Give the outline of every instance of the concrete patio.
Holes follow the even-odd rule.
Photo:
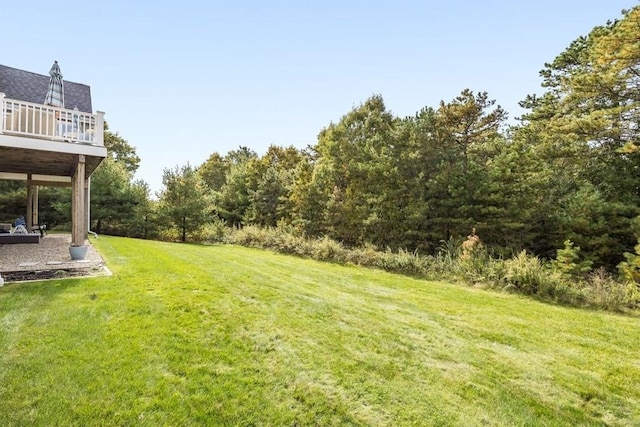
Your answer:
[[[49,234],[40,239],[40,243],[12,244],[6,244],[0,245],[0,273],[6,282],[26,280],[38,280],[56,277],[99,275],[108,274],[102,258],[89,243],[86,258],[80,261],[72,260],[68,250],[71,240],[71,234]]]

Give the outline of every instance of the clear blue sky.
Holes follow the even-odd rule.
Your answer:
[[[149,183],[154,192],[160,190],[163,169],[189,163],[198,167],[213,152],[225,153],[243,144],[262,154],[270,144],[301,147],[315,143],[318,132],[376,93],[382,95],[388,108],[397,116],[411,115],[425,106],[437,107],[440,100],[450,101],[464,88],[486,92],[514,117],[522,113],[517,103],[530,93],[541,93],[539,70],[579,36],[587,34],[593,27],[620,16],[620,10],[638,5],[637,0],[552,0],[344,1],[163,1],[118,0],[97,2],[31,0],[4,2],[1,6],[3,42],[1,64],[47,75],[53,60],[58,60],[65,79],[91,85],[94,109],[105,111],[110,127],[134,145],[142,161],[137,177]]]

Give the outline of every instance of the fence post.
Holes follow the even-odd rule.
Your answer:
[[[2,118],[1,116],[0,123],[0,134],[3,134],[3,132],[5,128],[6,119],[6,115],[5,100],[4,102],[5,97],[5,93],[1,92],[0,93],[0,102],[1,106],[0,111]]]

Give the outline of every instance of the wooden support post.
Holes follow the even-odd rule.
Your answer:
[[[39,216],[39,186],[35,185],[33,187],[33,215],[32,220],[34,225],[40,225]]]
[[[27,178],[27,211],[25,217],[27,230],[32,230],[33,224],[33,212],[34,208],[33,203],[33,187],[31,183],[31,174],[29,174]]]
[[[72,178],[72,246],[81,246],[85,244],[86,231],[85,200],[85,155],[79,155],[76,169]]]
[[[84,239],[88,239],[88,232],[90,228],[90,222],[89,224],[90,218],[90,178],[84,180],[84,216],[83,220],[84,228],[83,233]]]
[[[31,173],[27,177],[27,217],[25,218],[27,223],[27,230],[31,231],[34,225],[39,225],[38,214],[38,186],[33,184],[33,182],[31,179]]]
[[[33,184],[33,181],[31,180],[31,176],[29,173],[27,183],[27,215],[26,217],[27,229],[31,231],[33,227],[39,225],[39,187]]]

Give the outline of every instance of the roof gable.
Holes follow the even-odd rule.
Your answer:
[[[50,76],[38,74],[2,65],[0,65],[0,92],[4,92],[7,98],[34,103],[43,104],[48,88]],[[76,108],[83,112],[92,113],[91,95],[89,86],[64,80],[64,92],[65,108],[70,109]]]

